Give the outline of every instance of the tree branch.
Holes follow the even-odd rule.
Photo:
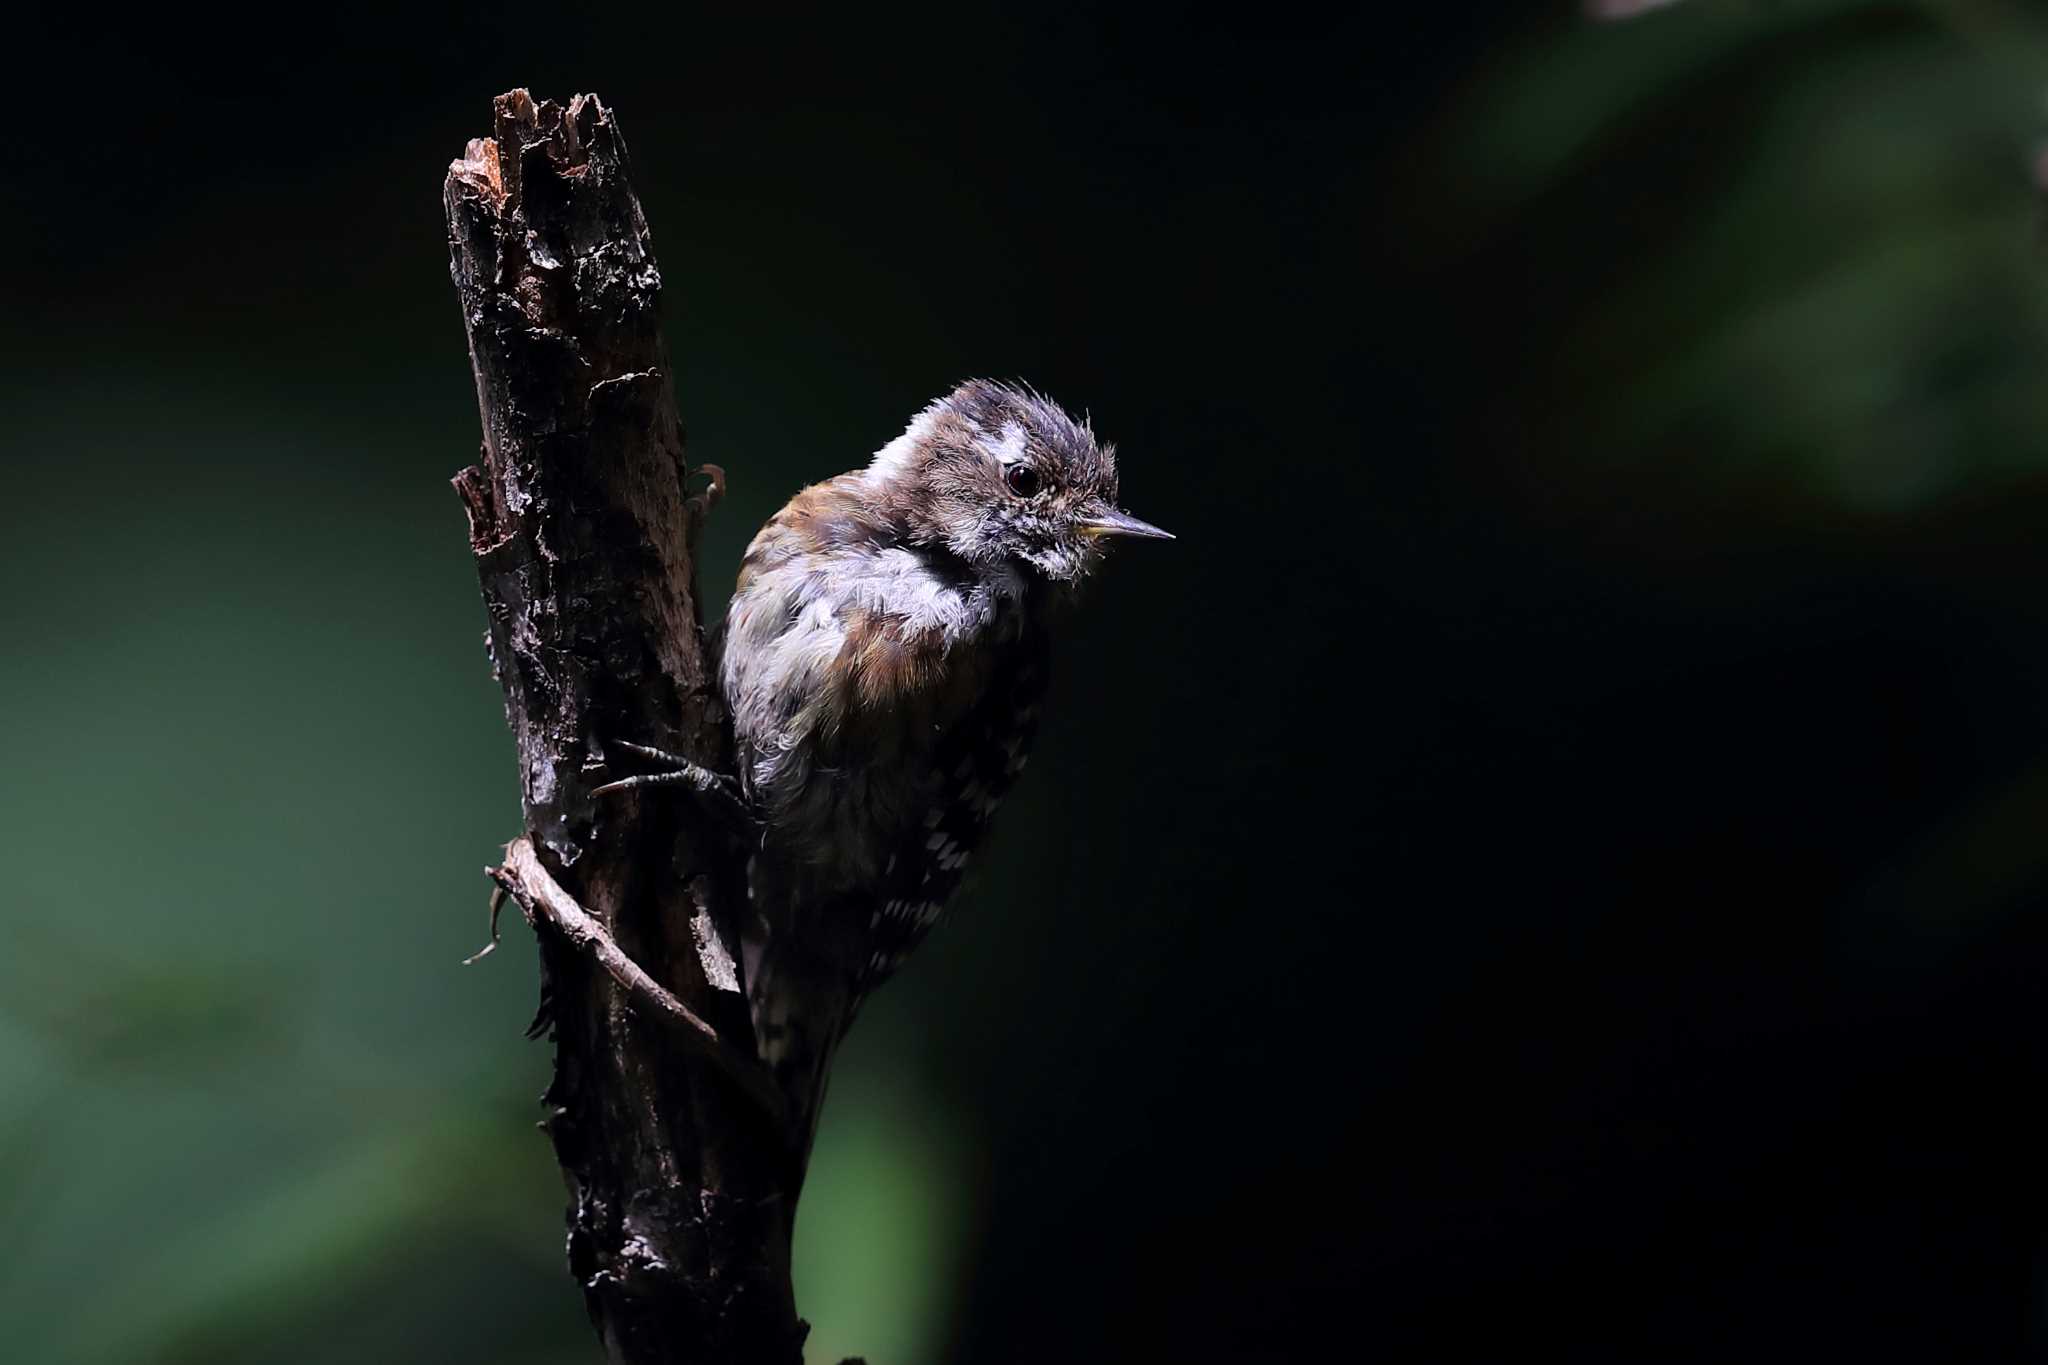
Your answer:
[[[528,838],[509,850],[506,882],[536,918],[545,1010],[557,1046],[546,1124],[571,1191],[569,1262],[612,1362],[800,1362],[802,1334],[788,1280],[790,1169],[760,1108],[715,1060],[716,1039],[752,1041],[725,929],[710,912],[744,876],[730,841],[684,801],[590,794],[608,778],[603,738],[647,740],[723,771],[728,744],[705,657],[693,584],[693,536],[711,498],[687,496],[681,437],[657,315],[660,280],[616,119],[591,95],[561,106],[514,91],[496,100],[494,137],[472,141],[444,184],[453,276],[463,309],[484,431],[481,462],[457,475],[490,623],[487,640],[517,749]]]
[[[491,873],[499,885],[518,900],[530,920],[541,915],[578,948],[592,956],[634,1000],[677,1025],[701,1049],[714,1049],[724,1045],[716,1030],[624,954],[605,929],[568,895],[541,865],[529,840],[521,838],[508,845],[505,863]]]
[[[778,1133],[786,1122],[783,1101],[769,1074],[754,1056],[751,1037],[742,1043],[727,1039],[622,951],[605,928],[564,891],[541,864],[530,841],[522,837],[508,845],[503,865],[486,870],[500,891],[515,898],[529,924],[538,931],[542,920],[597,962],[629,996],[636,1005],[675,1027],[674,1042],[714,1062],[761,1107]],[[492,901],[494,916],[498,898]]]

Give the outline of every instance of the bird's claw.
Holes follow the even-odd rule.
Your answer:
[[[594,797],[614,795],[631,790],[665,786],[681,786],[691,789],[741,829],[751,828],[752,819],[735,778],[715,771],[684,756],[653,746],[620,740],[606,740],[603,749],[617,749],[666,766],[662,771],[619,777],[593,788],[590,794]]]
[[[706,463],[698,466],[690,473],[704,475],[708,482],[702,491],[687,498],[686,502],[700,521],[723,499],[726,489],[726,476],[721,466]]]

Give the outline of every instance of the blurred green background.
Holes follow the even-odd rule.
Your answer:
[[[562,1191],[537,1120],[546,1049],[519,1040],[535,991],[524,930],[480,966],[486,862],[518,827],[517,794],[459,508],[445,481],[474,451],[478,424],[442,241],[439,178],[504,87],[599,91],[622,116],[660,257],[690,454],[732,473],[703,552],[706,602],[722,602],[750,530],[799,485],[854,465],[967,374],[1022,375],[1080,408],[1123,448],[1125,504],[1183,537],[1119,555],[1072,631],[1042,748],[958,914],[864,1017],[836,1077],[799,1235],[798,1290],[817,1360],[1449,1358],[1555,1348],[1575,1359],[2022,1359],[2048,1353],[2048,1181],[2042,1174],[2048,798],[2048,299],[2037,201],[2048,112],[2048,18],[2027,5],[1685,2],[1623,18],[1566,5],[1418,7],[1347,15],[999,7],[912,18],[504,10],[134,18],[46,6],[22,33],[0,221],[0,582],[0,1359],[29,1362],[582,1361],[597,1355],[562,1262]]]

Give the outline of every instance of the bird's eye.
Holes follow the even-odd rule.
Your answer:
[[[1042,485],[1041,476],[1034,467],[1026,463],[1019,462],[1008,467],[1004,475],[1006,485],[1011,492],[1020,498],[1028,498],[1038,494]]]

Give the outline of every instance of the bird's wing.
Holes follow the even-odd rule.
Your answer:
[[[1000,802],[1023,769],[1033,739],[1047,672],[1045,641],[1035,634],[1005,646],[983,694],[940,733],[931,751],[918,802],[872,883],[834,893],[821,903],[749,916],[756,932],[743,936],[749,992],[758,1045],[788,1102],[796,1140],[806,1151],[813,1136],[832,1056],[868,993],[885,981],[927,934],[963,877],[969,856],[982,842]],[[759,863],[754,894],[770,901],[789,892],[775,883],[775,869]]]
[[[959,885],[971,855],[982,845],[994,814],[1024,768],[1036,731],[1039,707],[1046,683],[1044,638],[1033,633],[1007,647],[984,694],[942,736],[933,751],[923,803],[887,858],[870,900],[866,959],[857,967],[859,987],[865,992],[886,979],[925,936]]]

